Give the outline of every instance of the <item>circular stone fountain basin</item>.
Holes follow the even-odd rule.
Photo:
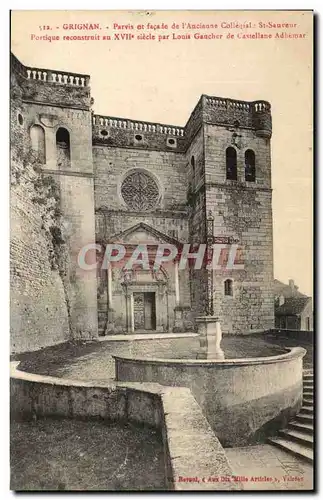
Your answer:
[[[300,409],[302,400],[302,359],[306,352],[302,347],[295,347],[290,349],[276,349],[277,355],[253,357],[245,357],[221,360],[203,359],[183,359],[151,357],[147,358],[114,356],[116,368],[116,380],[138,382],[155,382],[163,385],[189,387],[202,410],[223,446],[241,446],[262,440],[268,435],[276,432],[277,428],[284,427],[289,419]],[[226,358],[228,353],[224,349]]]

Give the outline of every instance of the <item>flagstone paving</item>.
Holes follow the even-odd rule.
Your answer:
[[[225,450],[230,464],[235,475],[239,476],[245,490],[302,490],[311,491],[313,488],[313,467],[304,461],[268,444],[260,444],[262,445],[251,446],[240,448],[231,448]]]

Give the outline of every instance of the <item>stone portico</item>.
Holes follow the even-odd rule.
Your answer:
[[[177,258],[160,266],[158,270],[154,270],[154,266],[157,249],[160,244],[170,244],[179,249],[182,244],[177,240],[166,235],[144,223],[139,223],[111,238],[109,242],[122,245],[126,248],[126,255],[121,261],[112,263],[106,270],[99,270],[98,283],[99,325],[101,334],[124,332],[131,333],[145,331],[167,332],[172,331],[183,331],[193,327],[190,316],[189,273],[188,268],[180,271]],[[148,252],[149,269],[144,269],[142,264],[135,264],[128,270],[125,265],[139,245],[144,245]]]

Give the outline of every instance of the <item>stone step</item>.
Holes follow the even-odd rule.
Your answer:
[[[307,401],[309,400],[304,400],[303,398],[303,402],[302,406],[308,408],[312,408],[312,412],[313,410],[313,401],[311,402]]]
[[[303,405],[301,409],[301,412],[308,414],[313,415],[313,406],[307,406]]]
[[[303,413],[302,411],[296,415],[295,420],[296,420],[300,422],[309,423],[313,423],[313,414],[309,414]]]
[[[313,448],[313,435],[308,434],[308,433],[293,429],[288,426],[287,429],[284,429],[279,431],[279,435],[283,438],[292,441],[297,442],[306,446],[309,448]]]
[[[314,396],[313,391],[310,391],[306,390],[308,391],[303,391],[303,399],[304,397],[307,398],[314,398]]]
[[[308,382],[306,381],[313,382],[314,380],[314,379],[313,375],[305,375],[307,376],[303,376],[303,382]]]
[[[313,450],[299,443],[297,443],[281,437],[275,438],[268,438],[268,442],[293,455],[302,458],[308,462],[313,463],[313,458],[314,454]]]
[[[314,403],[314,399],[309,397],[305,397],[307,398],[303,398],[303,405],[313,405]]]
[[[303,384],[303,390],[312,390],[313,392],[314,388],[312,383],[312,385],[308,384]]]
[[[290,422],[289,421],[288,428],[293,428],[293,429],[308,433],[309,434],[313,434],[314,432],[314,428],[313,424],[309,423],[299,422],[295,420]]]

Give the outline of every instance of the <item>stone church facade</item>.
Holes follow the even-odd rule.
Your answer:
[[[104,248],[107,243],[120,243],[130,250],[139,244],[146,244],[152,255],[160,243],[176,245],[206,243],[208,236],[208,221],[212,221],[212,241],[228,244],[235,242],[243,258],[243,269],[229,269],[224,266],[212,273],[214,313],[220,320],[224,333],[244,334],[274,327],[272,204],[270,143],[272,130],[270,104],[265,101],[248,102],[202,95],[184,127],[93,114],[89,76],[53,70],[26,67],[12,55],[11,111],[12,151],[21,145],[22,162],[30,150],[37,154],[42,177],[52,177],[58,187],[60,208],[63,224],[62,236],[68,256],[67,284],[63,282],[63,290],[67,304],[67,320],[70,338],[93,338],[100,334],[140,331],[166,332],[192,330],[197,316],[205,314],[208,290],[208,279],[206,270],[178,269],[178,261],[157,271],[144,270],[138,266],[129,273],[121,267],[83,271],[77,264],[77,255],[82,246],[96,241]],[[14,308],[22,307],[19,274],[13,286]],[[12,233],[14,263],[22,257],[15,252],[17,235]],[[22,228],[17,214],[17,226]]]

